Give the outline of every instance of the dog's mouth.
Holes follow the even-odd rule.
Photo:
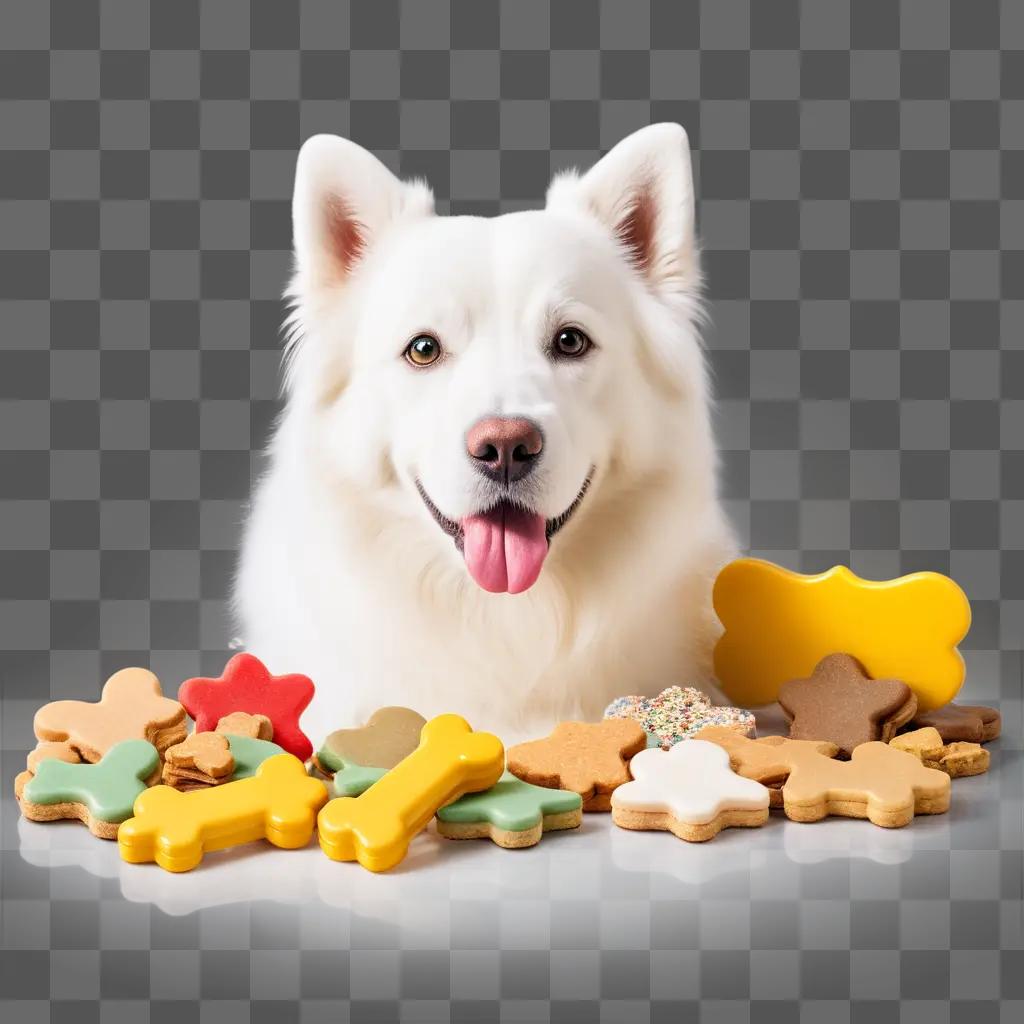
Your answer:
[[[452,538],[456,546],[463,554],[469,573],[481,588],[492,593],[520,593],[528,590],[538,578],[552,538],[569,522],[582,502],[590,486],[595,471],[592,467],[573,502],[559,516],[548,519],[509,498],[503,499],[487,509],[456,521],[444,515],[430,497],[419,479],[414,480],[416,487],[427,509],[442,531]]]

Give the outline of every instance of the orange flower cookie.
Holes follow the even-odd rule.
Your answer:
[[[632,719],[606,719],[597,723],[561,722],[548,737],[515,745],[508,750],[508,769],[516,776],[532,784],[551,788],[568,790],[581,794],[584,811],[607,811],[611,809],[611,796],[615,789],[630,779],[627,763],[631,757],[647,747],[647,736],[640,724]]]

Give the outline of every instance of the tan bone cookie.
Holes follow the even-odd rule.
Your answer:
[[[907,683],[893,679],[871,679],[857,660],[848,654],[831,654],[820,661],[809,678],[788,681],[780,688],[778,700],[790,723],[790,739],[827,740],[835,743],[843,756],[850,756],[854,748],[862,743],[880,740],[886,743],[917,711],[917,699]]]
[[[181,703],[162,695],[160,682],[153,673],[143,668],[125,668],[113,675],[105,682],[100,701],[62,700],[49,703],[38,709],[34,719],[34,731],[39,740],[50,742],[67,742],[86,762],[95,763],[115,744],[126,739],[145,739],[162,752],[168,747],[183,740],[186,734],[186,715]]]
[[[951,703],[943,707],[916,715],[911,724],[912,728],[933,727],[939,732],[944,743],[959,741],[986,743],[999,737],[1001,730],[1001,716],[998,710],[983,706],[960,705]]]
[[[183,742],[166,749],[163,773],[163,783],[177,787],[180,783],[213,785],[230,780],[235,764],[226,736],[215,732],[191,733]]]
[[[584,811],[610,811],[611,796],[615,789],[630,779],[627,763],[630,758],[646,747],[647,737],[639,723],[630,719],[606,719],[597,723],[561,722],[548,737],[515,745],[508,750],[508,768],[515,776],[535,785],[569,790],[581,794]]]
[[[273,725],[269,717],[261,714],[251,714],[240,711],[235,711],[219,719],[215,731],[220,734],[241,736],[270,742],[273,738]]]
[[[814,822],[830,815],[865,818],[882,827],[902,827],[917,814],[943,813],[949,809],[950,779],[945,773],[926,767],[913,755],[876,741],[860,744],[854,751],[850,761],[839,761],[814,748],[814,744],[783,740],[775,743],[748,739],[728,730],[704,729],[699,737],[718,743],[728,750],[731,762],[741,775],[756,778],[759,772],[783,772],[782,805],[787,817],[795,821]]]
[[[952,778],[972,776],[987,772],[990,762],[990,753],[978,743],[962,742],[944,743],[938,730],[932,727],[926,727],[896,736],[890,742],[890,746],[911,753],[927,767],[944,771]]]

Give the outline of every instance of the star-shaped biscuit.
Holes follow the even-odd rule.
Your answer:
[[[516,776],[538,786],[568,790],[581,794],[584,811],[609,811],[612,791],[630,779],[627,763],[632,756],[647,747],[647,736],[640,724],[630,719],[607,719],[597,723],[561,722],[548,737],[516,745],[508,750],[508,769]]]
[[[768,820],[770,797],[766,787],[732,771],[728,752],[714,743],[695,739],[678,743],[669,749],[648,749],[640,752],[629,763],[634,780],[619,787],[611,796],[613,822],[623,828],[643,830],[665,830],[688,842],[701,842],[711,839],[726,827],[757,827]]]
[[[34,720],[35,735],[40,741],[66,743],[86,762],[95,763],[115,744],[127,739],[144,739],[161,751],[183,739],[186,733],[185,710],[179,702],[162,695],[160,682],[152,672],[142,668],[125,668],[112,675],[105,684],[99,701],[61,700],[46,704],[37,711]]]
[[[896,679],[870,679],[856,659],[846,654],[831,654],[820,661],[809,679],[790,680],[781,686],[778,699],[790,723],[790,737],[795,739],[832,741],[838,746],[841,754],[849,757],[859,744],[874,741],[888,742],[900,727],[912,718],[917,708],[916,698],[908,685]]]
[[[912,723],[915,728],[931,727],[937,729],[944,743],[959,741],[982,743],[996,739],[1001,733],[1001,715],[996,709],[980,706],[961,705],[950,703],[943,707],[916,715]]]
[[[179,690],[179,699],[196,723],[196,732],[214,731],[219,721],[232,712],[243,711],[253,715],[265,715],[272,722],[274,742],[304,762],[312,755],[312,744],[299,726],[300,715],[310,702],[314,692],[313,682],[306,676],[299,674],[272,676],[260,660],[250,653],[240,653],[231,658],[220,678],[195,678],[185,681]]]
[[[214,731],[226,735],[241,736],[270,742],[273,738],[273,724],[267,716],[260,714],[250,714],[245,712],[237,711],[230,713],[219,720]]]

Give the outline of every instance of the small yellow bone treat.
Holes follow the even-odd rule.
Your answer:
[[[121,857],[130,864],[154,861],[165,870],[182,873],[199,865],[204,853],[265,838],[274,845],[286,849],[301,848],[311,839],[316,813],[328,799],[324,784],[308,776],[304,764],[291,754],[281,753],[266,760],[257,769],[254,777],[183,793],[163,784],[143,792],[134,803],[134,816],[122,824],[117,837]]]
[[[489,733],[474,733],[468,723],[458,715],[446,714],[428,721],[422,729],[419,746],[358,797],[341,797],[330,801],[320,812],[317,825],[321,847],[329,858],[340,861],[356,860],[370,871],[385,871],[402,861],[413,837],[424,828],[436,811],[464,794],[491,788],[503,773],[505,757],[501,741]]]
[[[863,580],[842,565],[817,575],[800,575],[765,561],[745,557],[729,564],[720,572],[713,590],[714,607],[725,630],[714,651],[715,674],[729,699],[747,707],[774,702],[785,680],[807,678],[825,656],[842,651],[857,659],[872,679],[900,679],[914,691],[920,712],[942,707],[955,697],[963,682],[966,667],[957,648],[972,622],[969,602],[960,587],[949,578],[935,572],[920,572],[885,581]]]

